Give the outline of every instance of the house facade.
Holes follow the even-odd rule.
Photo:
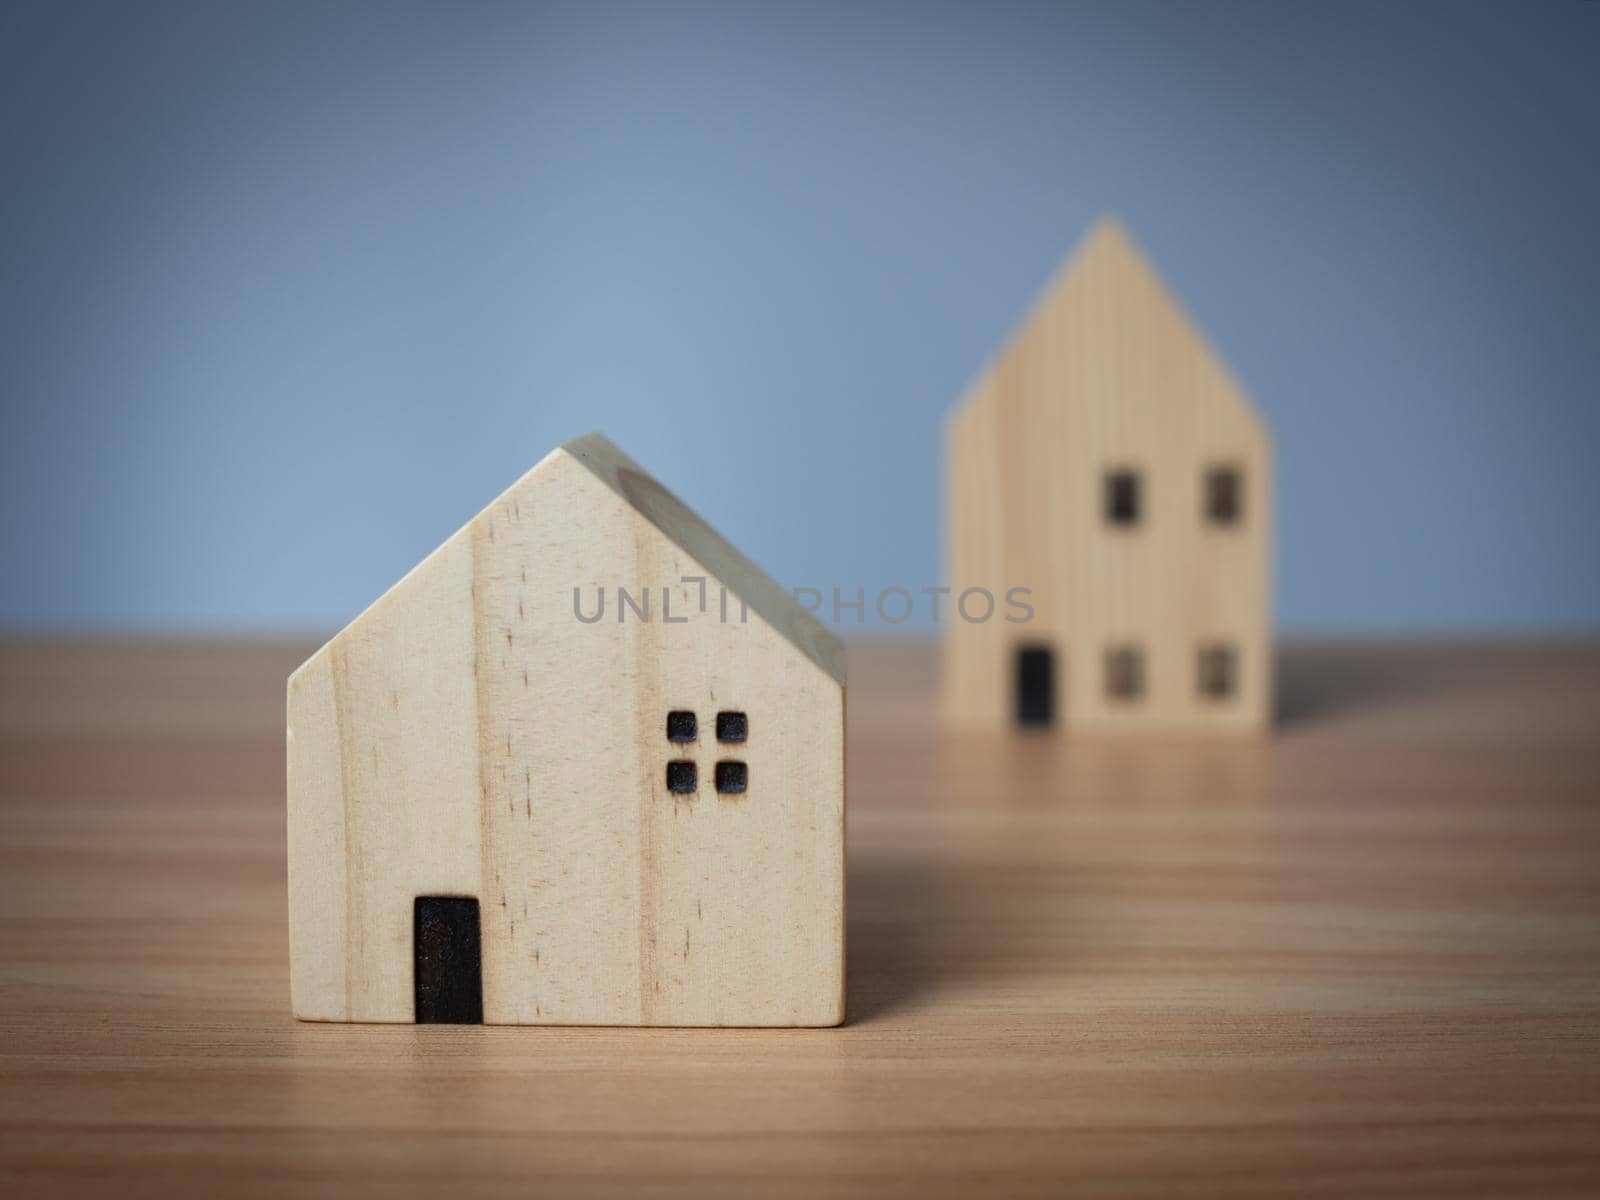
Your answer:
[[[840,644],[771,580],[607,440],[593,434],[556,449],[299,668],[288,685],[288,831],[293,1010],[303,1020],[628,1025],[834,1025],[843,1018],[844,670]],[[647,600],[593,619],[593,596],[619,588]]]
[[[1269,727],[1272,708],[1270,584],[1272,456],[1269,433],[1250,401],[1119,224],[1108,219],[1094,228],[1045,291],[1020,328],[951,414],[947,427],[946,568],[954,590],[971,583],[1029,587],[1035,616],[1027,622],[945,623],[943,711],[956,724],[1105,733],[1261,731]]]

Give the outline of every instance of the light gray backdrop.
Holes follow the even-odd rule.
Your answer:
[[[1600,628],[1600,152],[1600,4],[1060,4],[416,5],[19,4],[0,6],[0,500],[0,626],[323,631],[346,620],[557,442],[602,428],[786,584],[854,589],[936,582],[940,419],[1087,224],[1106,210],[1122,215],[1275,425],[1280,460],[1278,615],[1287,631],[1552,631]]]

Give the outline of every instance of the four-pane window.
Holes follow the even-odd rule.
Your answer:
[[[717,794],[738,795],[748,791],[748,764],[742,760],[722,759],[714,762],[713,781]],[[717,742],[736,746],[749,740],[749,725],[747,713],[736,710],[721,710],[716,713],[714,726]],[[697,763],[691,759],[673,759],[666,763],[666,784],[668,792],[675,795],[689,795],[697,792],[699,783]],[[698,717],[692,710],[672,710],[666,715],[665,732],[668,742],[681,745],[698,741]]]

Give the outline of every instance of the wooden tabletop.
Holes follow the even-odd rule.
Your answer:
[[[1280,653],[1281,720],[1272,741],[1052,742],[941,732],[932,714],[935,654],[923,644],[856,646],[850,659],[848,1024],[839,1030],[739,1031],[304,1025],[289,1017],[285,901],[283,679],[310,646],[0,642],[0,1193],[158,1195],[747,1195],[1597,1195],[1600,1186],[1600,647],[1585,645],[1300,646]]]

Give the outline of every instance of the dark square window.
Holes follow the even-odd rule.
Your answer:
[[[744,743],[748,736],[748,724],[747,715],[740,711],[722,711],[717,714],[716,723],[716,734],[718,742],[735,743]]]
[[[1108,697],[1120,701],[1131,701],[1143,697],[1145,686],[1143,653],[1139,646],[1128,644],[1110,646],[1105,653],[1105,684]]]
[[[1202,697],[1213,700],[1220,700],[1232,697],[1237,690],[1237,653],[1231,645],[1215,643],[1200,647],[1198,658],[1198,688]]]
[[[666,731],[668,740],[674,742],[694,742],[697,738],[697,720],[694,711],[674,710],[667,714]]]
[[[747,765],[741,761],[719,761],[715,767],[715,785],[717,793],[734,794],[746,792],[748,776]]]
[[[1105,474],[1105,518],[1108,523],[1115,526],[1130,527],[1138,524],[1141,517],[1141,481],[1138,473],[1130,469],[1114,469]]]
[[[695,762],[688,760],[675,760],[667,763],[666,772],[666,781],[669,792],[677,794],[694,793],[697,789],[697,772]]]
[[[1204,509],[1207,520],[1214,525],[1229,526],[1238,524],[1242,518],[1243,499],[1242,476],[1238,468],[1230,466],[1220,466],[1207,469],[1204,478]]]

